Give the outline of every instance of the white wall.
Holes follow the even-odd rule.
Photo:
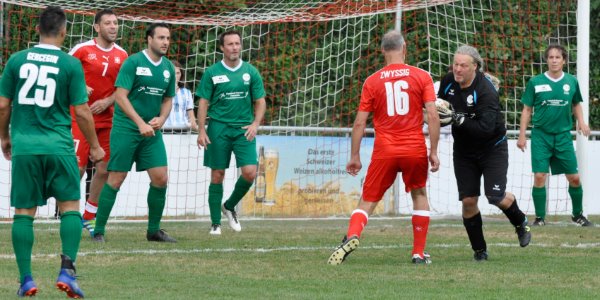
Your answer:
[[[458,194],[451,155],[452,142],[450,138],[440,140],[440,158],[442,166],[439,172],[430,174],[428,191],[430,199],[431,209],[434,214],[447,215],[461,215],[461,205],[458,199]],[[519,206],[525,213],[533,215],[535,210],[531,196],[531,189],[533,182],[531,169],[529,140],[527,149],[524,153],[516,147],[516,140],[509,140],[509,169],[507,173],[507,187],[506,191],[515,194]],[[571,201],[567,191],[568,183],[563,175],[549,176],[548,193],[547,213],[551,215],[556,214],[571,214]],[[600,176],[600,141],[590,141],[588,150],[590,182],[595,182]],[[483,178],[481,184],[482,189],[479,204],[482,214],[488,215],[502,213],[499,209],[488,203],[483,190]],[[411,202],[409,194],[402,193],[399,197],[400,201],[401,213],[410,213]],[[600,214],[600,200],[584,204],[584,214]],[[583,186],[584,193],[590,193],[594,195],[600,195],[600,185]],[[403,191],[403,186],[399,189]]]
[[[202,166],[203,153],[196,148],[196,135],[164,135],[169,160],[170,178],[165,215],[169,216],[198,215],[205,216],[209,215],[207,196],[210,174],[209,170]],[[433,214],[460,215],[461,209],[456,189],[455,179],[452,167],[451,150],[452,142],[450,137],[444,137],[440,143],[440,156],[442,167],[439,172],[430,174],[429,188],[428,188]],[[516,146],[516,141],[512,140],[509,143],[509,153],[510,161],[508,175],[508,190],[514,193],[519,201],[519,205],[527,214],[533,214],[534,208],[531,199],[531,189],[532,181],[530,165],[529,151],[521,152]],[[146,198],[149,181],[146,173],[130,172],[118,195],[112,216],[147,216]],[[552,176],[549,185],[549,194],[548,214],[571,214],[571,202],[567,192],[567,183],[563,176]],[[600,141],[589,141],[588,159],[591,186],[584,186],[584,193],[600,194],[600,185],[594,184],[600,176]],[[10,163],[0,158],[0,219],[12,216],[9,197]],[[230,194],[237,177],[237,170],[232,159],[232,166],[226,173],[224,188],[224,199]],[[402,193],[398,195],[400,203],[400,213],[409,213],[412,207],[409,195],[404,193],[401,186]],[[483,214],[496,214],[501,213],[497,208],[488,204],[486,197],[480,197],[480,208]],[[600,214],[600,200],[584,204],[584,213],[589,214]],[[43,217],[54,215],[54,200],[50,199],[48,205],[39,209],[39,215]],[[85,189],[82,182],[82,194]],[[290,139],[294,137],[283,137]]]

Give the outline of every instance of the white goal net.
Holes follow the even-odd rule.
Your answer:
[[[269,201],[260,200],[254,187],[242,202],[240,209],[243,216],[287,216],[314,217],[344,216],[350,213],[358,201],[372,143],[372,134],[367,134],[363,147],[365,151],[362,174],[354,178],[343,172],[349,156],[349,131],[358,105],[363,79],[383,66],[379,40],[385,32],[400,24],[408,46],[407,63],[429,70],[436,81],[449,70],[454,50],[461,44],[472,44],[484,55],[487,71],[500,79],[500,94],[508,129],[518,130],[520,107],[519,100],[528,79],[544,70],[542,51],[551,42],[561,42],[574,55],[576,36],[576,1],[461,0],[347,1],[273,0],[263,1],[83,1],[38,0],[34,1],[2,1],[1,71],[10,54],[37,43],[35,27],[40,8],[49,5],[61,6],[68,11],[68,37],[64,45],[65,52],[79,42],[93,38],[93,16],[100,8],[113,8],[120,18],[119,44],[131,54],[145,48],[144,30],[150,22],[170,23],[172,38],[168,57],[182,63],[187,88],[194,91],[205,69],[222,58],[217,46],[217,35],[227,29],[241,30],[243,38],[243,59],[256,66],[264,78],[268,107],[258,144],[266,151],[262,162],[272,162],[277,152],[276,176],[265,170]],[[208,215],[207,194],[211,172],[202,165],[202,152],[198,150],[194,132],[177,134],[165,131],[165,139],[169,161],[169,184],[165,216],[182,218]],[[439,173],[432,174],[428,186],[432,211],[439,215],[461,214],[451,162],[451,136],[442,137],[440,158],[443,166]],[[146,174],[131,172],[125,182],[113,210],[115,216],[143,216],[147,214],[146,196],[149,182]],[[525,211],[532,214],[530,161],[528,154],[511,151],[508,190],[515,193]],[[571,213],[565,179],[553,176],[549,183],[549,214]],[[377,214],[408,214],[413,204],[401,185],[388,192]],[[0,163],[0,218],[12,216],[9,198],[10,164],[2,159]],[[225,199],[231,191],[238,173],[233,163],[226,176]],[[41,216],[54,215],[54,203],[52,199],[48,206],[38,211]],[[482,211],[486,214],[499,213],[497,209],[485,205],[482,197]],[[574,73],[574,63],[569,63],[569,72]],[[513,139],[509,146],[516,150]]]

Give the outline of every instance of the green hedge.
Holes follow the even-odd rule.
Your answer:
[[[382,14],[368,18],[313,22],[258,24],[238,28],[247,36],[260,37],[244,41],[243,59],[250,60],[261,70],[269,97],[267,98],[269,109],[265,118],[267,125],[310,125],[344,127],[351,125],[359,99],[363,80],[384,64],[379,50],[381,34],[394,26],[394,14]],[[472,1],[464,0],[426,10],[408,11],[403,14],[403,28],[409,49],[407,62],[430,71],[435,80],[445,73],[452,58],[450,53],[461,43],[473,44],[480,49],[487,62],[487,69],[502,80],[501,98],[507,111],[506,116],[509,129],[516,129],[521,108],[517,98],[529,76],[544,71],[543,64],[536,65],[549,37],[566,35],[556,24],[575,21],[555,12],[573,10],[577,0],[542,1],[500,0],[483,1],[485,15],[469,9]],[[172,42],[169,57],[184,63],[190,88],[194,88],[205,67],[220,59],[220,53],[215,54],[217,34],[225,30],[198,26],[174,25],[172,29]],[[4,3],[2,50],[0,57],[0,73],[10,53],[29,47],[38,40],[35,28],[37,9]],[[600,130],[600,45],[600,30],[591,30],[590,51],[590,124],[594,130]],[[91,26],[93,15],[92,11],[85,14],[69,14],[70,25],[68,38],[64,45],[66,51],[77,43],[94,36]],[[119,44],[131,54],[145,48],[144,30],[147,24],[140,22],[123,21]],[[230,0],[218,7],[210,1],[185,0],[169,4],[177,6],[172,8],[183,9],[192,5],[199,11],[203,8],[224,10],[228,7],[244,8],[249,1]],[[591,0],[591,28],[600,28],[600,0]],[[464,25],[472,34],[451,30],[452,15],[457,19],[471,20]],[[293,93],[299,106],[292,107],[297,111],[311,111],[310,115],[299,114],[284,104]],[[349,72],[346,67],[332,68],[358,57]],[[361,27],[374,28],[349,37],[348,33]],[[425,26],[429,22],[440,22],[435,32]],[[340,85],[318,86],[322,82],[336,82]],[[350,51],[342,47],[347,44],[359,45]],[[297,78],[312,75],[309,81],[299,82]],[[451,17],[434,19],[439,12]],[[573,48],[576,41],[571,37],[568,44]],[[429,51],[436,48],[449,50],[445,52]],[[445,39],[435,39],[437,33]],[[548,11],[535,15],[534,11]],[[299,1],[288,1],[290,6]]]

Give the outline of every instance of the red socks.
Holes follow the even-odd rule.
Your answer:
[[[413,250],[412,254],[418,254],[423,258],[423,252],[425,248],[426,244],[427,235],[430,219],[430,212],[422,210],[415,210],[412,217],[413,233],[414,240],[413,241]]]
[[[363,210],[359,209],[355,209],[352,213],[350,218],[348,231],[347,232],[347,237],[349,238],[353,236],[360,238],[362,231],[366,225],[368,221],[368,213]]]
[[[97,203],[92,203],[88,201],[86,201],[85,210],[82,218],[85,220],[90,220],[95,218],[98,207],[97,208]]]
[[[415,210],[412,217],[413,233],[414,240],[413,241],[413,249],[412,254],[419,254],[422,258],[426,243],[428,230],[430,219],[430,212],[422,210]],[[352,212],[347,233],[347,237],[349,238],[353,236],[360,238],[362,232],[368,221],[368,214],[363,210],[357,209]]]

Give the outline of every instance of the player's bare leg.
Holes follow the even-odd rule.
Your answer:
[[[97,205],[99,196],[104,185],[107,181],[108,177],[107,165],[108,163],[104,161],[101,161],[95,164],[95,172],[92,178],[90,186],[90,193],[88,201],[89,202]]]

